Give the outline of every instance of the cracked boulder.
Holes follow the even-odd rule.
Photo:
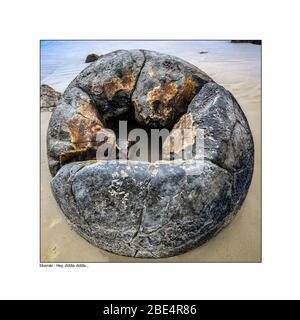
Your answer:
[[[254,150],[251,132],[247,121],[238,103],[231,94],[196,67],[178,58],[145,50],[119,50],[103,56],[91,64],[74,79],[64,93],[59,105],[53,113],[49,124],[47,141],[49,167],[53,177],[51,185],[54,196],[72,228],[90,243],[108,251],[127,256],[149,258],[160,258],[180,254],[200,245],[216,234],[231,221],[243,203],[250,185],[253,170]],[[197,157],[197,151],[194,136],[187,143],[192,151],[192,159],[176,161],[176,157],[187,145],[177,148],[167,138],[162,147],[162,151],[170,150],[173,156],[167,161],[152,162],[127,160],[96,160],[96,151],[99,146],[96,137],[98,131],[112,127],[111,123],[122,119],[134,120],[135,125],[147,128],[173,128],[170,134],[176,138],[175,129],[191,129],[195,132],[199,129],[203,132],[204,152],[201,162]],[[112,140],[112,147],[117,147],[117,142]]]

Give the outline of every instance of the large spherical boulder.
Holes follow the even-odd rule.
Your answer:
[[[159,258],[180,254],[206,241],[228,224],[237,212],[245,199],[252,177],[254,154],[252,135],[247,121],[239,105],[232,95],[198,68],[178,58],[145,50],[119,50],[103,56],[92,63],[74,79],[64,93],[60,103],[53,113],[49,125],[47,138],[49,167],[53,177],[51,184],[54,195],[68,221],[79,234],[91,243],[106,250],[126,256]],[[120,119],[131,119],[138,126],[145,128],[190,129],[194,131],[201,129],[204,133],[204,158],[199,162],[195,155],[195,139],[190,141],[194,156],[191,160],[149,162],[145,161],[95,160],[99,143],[96,138],[97,133]],[[167,139],[161,150],[172,149],[173,156],[182,151],[175,149]]]

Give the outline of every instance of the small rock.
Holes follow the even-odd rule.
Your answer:
[[[86,58],[85,63],[88,63],[98,60],[100,56],[94,53],[89,54]]]
[[[40,106],[42,111],[51,111],[55,108],[59,101],[61,97],[61,93],[60,93],[56,91],[51,87],[47,85],[43,84],[40,88]]]
[[[231,43],[250,43],[258,45],[261,45],[261,40],[231,40]]]

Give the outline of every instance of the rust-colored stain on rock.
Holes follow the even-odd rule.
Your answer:
[[[116,77],[104,82],[105,83],[100,83],[94,84],[91,88],[91,93],[100,98],[108,100],[112,100],[116,93],[122,90],[125,90],[130,94],[134,87],[135,86],[136,78],[133,74],[132,71],[129,71],[125,72],[122,78]]]
[[[96,135],[98,131],[104,127],[102,123],[98,118],[97,113],[90,99],[86,101],[82,99],[78,102],[77,113],[69,119],[68,124],[68,128],[70,133],[71,141],[76,150],[79,144],[83,144],[86,143],[86,147],[90,141],[95,141]]]
[[[195,89],[199,87],[199,84],[196,83],[189,78],[187,78],[184,83],[182,96],[185,100],[189,101],[193,100],[192,99],[196,94]]]
[[[169,101],[175,96],[178,91],[177,85],[169,80],[166,81],[166,82],[154,88],[152,91],[148,92],[147,97],[147,101],[151,104],[149,105],[153,105],[154,102],[159,101],[163,106],[168,104]]]
[[[71,162],[80,161],[92,161],[96,160],[96,147],[88,147],[88,148],[77,150],[72,150],[64,152],[61,154],[59,160],[60,160],[60,164],[63,165]]]
[[[151,77],[155,77],[157,73],[156,73],[155,69],[152,68],[151,67],[148,71],[149,76]]]
[[[166,81],[166,82],[155,87],[152,91],[148,92],[147,97],[147,101],[152,112],[150,119],[153,120],[158,120],[162,117],[167,120],[173,112],[173,108],[169,104],[170,100],[176,96],[178,89],[177,85],[169,80]]]
[[[91,99],[86,100],[80,99],[77,102],[77,112],[69,119],[68,123],[68,127],[71,139],[73,150],[66,151],[60,155],[60,161],[61,165],[71,162],[78,161],[83,161],[87,159],[96,159],[96,155],[97,149],[104,141],[97,141],[97,133],[103,130],[108,138],[110,136],[110,132],[105,129],[103,122],[98,118],[100,117]],[[110,144],[114,144],[116,142],[112,139]]]

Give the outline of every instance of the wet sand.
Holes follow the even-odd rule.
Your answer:
[[[193,44],[178,47],[179,43],[170,44],[160,43],[151,48],[179,56],[198,66],[207,73],[217,82],[233,93],[240,104],[249,122],[253,134],[255,149],[255,166],[251,185],[246,199],[238,214],[229,226],[224,229],[215,237],[205,244],[186,253],[178,256],[160,259],[146,259],[122,257],[102,250],[90,244],[74,232],[67,223],[57,204],[51,192],[49,183],[51,179],[47,164],[46,153],[46,132],[51,112],[41,112],[41,262],[48,262],[182,262],[261,262],[261,91],[260,46],[250,44],[212,43],[205,42]],[[76,69],[78,64],[74,64],[74,57],[69,64],[65,62],[65,67],[57,67],[61,62],[49,64],[51,71],[42,74],[42,83],[52,85],[54,89],[62,91],[80,70]],[[146,47],[140,44],[121,43],[124,48]],[[81,56],[83,52],[76,52],[76,57]],[[208,54],[199,54],[200,51],[208,51]],[[87,65],[80,64],[81,69]],[[98,54],[102,51],[93,50]],[[108,51],[117,49],[114,47]]]

